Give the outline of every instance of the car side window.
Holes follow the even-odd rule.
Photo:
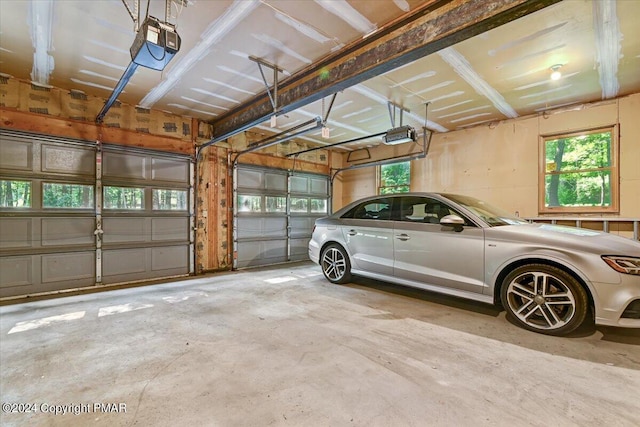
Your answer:
[[[459,216],[465,220],[465,225],[470,226],[475,226],[471,221],[445,203],[439,200],[427,197],[412,196],[402,197],[400,202],[401,208],[401,212],[400,221],[424,223],[439,224],[441,219],[445,216],[453,214]]]
[[[343,215],[342,218],[364,219],[383,220],[389,220],[392,206],[392,200],[387,198],[381,198],[379,199],[371,200],[360,204]]]

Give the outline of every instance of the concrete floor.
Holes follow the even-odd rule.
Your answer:
[[[609,328],[585,328],[568,338],[553,338],[524,331],[509,323],[501,313],[491,307],[366,280],[343,286],[329,285],[315,265],[304,263],[281,267],[220,274],[195,279],[0,307],[1,419],[2,426],[159,425],[264,426],[640,426],[640,331]],[[7,403],[26,403],[8,407],[29,413],[4,413]],[[57,415],[45,411],[72,411]]]

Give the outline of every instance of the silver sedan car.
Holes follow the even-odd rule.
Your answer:
[[[587,321],[595,320],[596,324],[621,327],[640,328],[640,242],[611,234],[578,228],[532,223],[516,218],[477,199],[461,195],[430,193],[406,193],[371,197],[354,202],[327,217],[316,220],[312,238],[309,243],[309,257],[314,262],[319,263],[326,278],[333,283],[345,283],[357,275],[502,306],[516,323],[529,330],[552,335],[566,335]]]

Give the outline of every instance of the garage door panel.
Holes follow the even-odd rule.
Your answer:
[[[42,282],[45,283],[71,281],[76,281],[80,279],[87,279],[89,284],[95,282],[95,252],[80,252],[68,253],[48,254],[42,255],[41,260]]]
[[[286,192],[287,184],[287,175],[280,173],[265,173],[265,181],[266,187],[269,191]]]
[[[105,250],[102,255],[103,265],[103,276],[112,276],[137,273],[144,273],[147,269],[147,263],[146,248],[137,248],[134,249]]]
[[[286,232],[287,224],[285,218],[266,218],[262,219],[263,225],[264,223],[262,237],[271,237],[286,236]]]
[[[273,217],[269,218],[261,217],[242,217],[238,219],[238,238],[242,239],[247,238],[281,237],[286,237],[286,218],[280,217]]]
[[[172,247],[166,247],[152,248],[151,253],[151,267],[152,271],[156,271],[180,269],[185,269],[184,273],[188,272],[188,246],[174,246]]]
[[[0,283],[0,288],[9,288],[13,287],[33,285],[33,267],[32,256],[26,255],[28,256],[18,256],[4,257],[0,258],[0,274],[1,278]]]
[[[95,231],[95,218],[76,218],[71,217],[67,218],[41,218],[41,245],[46,246],[85,245],[93,245],[95,241],[94,229]]]
[[[292,173],[283,170],[247,165],[240,165],[237,172],[237,191],[238,197],[234,221],[234,250],[237,254],[233,265],[239,268],[308,259],[308,242],[316,218],[326,215],[326,211],[321,213],[323,201],[328,200],[328,177],[301,172]],[[243,205],[249,198],[251,203],[250,209]]]
[[[290,222],[291,226],[291,238],[297,238],[311,236],[313,228],[315,221],[316,217],[292,217]]]
[[[115,145],[104,145],[101,158],[101,176],[97,176],[96,141],[85,141],[0,129],[0,179],[12,182],[29,181],[30,199],[19,204],[29,204],[28,208],[9,206],[0,213],[0,297],[23,295],[92,286],[98,283],[111,284],[188,274],[193,268],[193,249],[190,211],[192,199],[185,206],[182,198],[192,184],[192,162],[190,157]],[[43,206],[48,189],[42,183],[92,187],[95,194],[99,178],[103,187],[122,187],[118,197],[128,198],[116,208],[101,210],[70,208],[76,202],[72,193],[69,207],[66,200],[47,201],[49,209]],[[97,247],[96,230],[98,215],[102,215],[102,246]],[[170,201],[160,205],[153,203],[157,192]]]
[[[25,171],[33,171],[33,144],[30,142],[10,141],[6,139],[0,145],[0,168],[7,169]]]
[[[304,238],[300,239],[291,239],[291,255],[292,261],[299,261],[308,259],[308,248],[309,238]]]
[[[326,178],[319,179],[317,178],[311,178],[310,181],[311,186],[310,191],[313,194],[323,195],[327,195],[328,193],[328,182]]]
[[[238,243],[238,267],[242,268],[263,265],[287,262],[287,239],[280,240],[261,241],[241,242]]]
[[[130,153],[114,153],[110,152],[105,154],[103,161],[103,178],[111,177],[118,178],[141,179],[147,179],[146,157],[138,154]]]
[[[8,249],[29,248],[33,246],[32,229],[33,220],[30,218],[3,218],[0,222],[0,249]]]
[[[86,149],[46,145],[42,145],[42,163],[41,167],[43,172],[71,174],[78,175],[95,175],[95,151],[91,149]]]
[[[188,235],[189,219],[187,218],[151,218],[151,241],[171,241],[180,240],[185,241]]]
[[[141,243],[146,241],[145,224],[145,218],[115,218],[107,217],[103,219],[103,241],[105,244],[114,243]]]
[[[191,265],[189,261],[191,234],[189,210],[181,211],[173,210],[163,204],[157,204],[154,198],[157,191],[171,191],[176,190],[184,193],[190,184],[191,162],[187,157],[140,150],[134,151],[128,149],[124,152],[115,147],[106,147],[104,154],[103,186],[123,186],[130,185],[144,189],[145,201],[141,209],[126,209],[108,210],[103,220],[104,241],[102,282],[107,284],[128,282],[180,275],[189,274]],[[128,179],[126,185],[122,178]],[[191,201],[187,200],[187,208]]]
[[[258,171],[245,169],[238,170],[238,187],[242,188],[255,189],[264,189],[264,176],[262,172]]]
[[[275,262],[283,262],[287,260],[287,249],[286,240],[278,240],[274,241],[263,241],[262,244],[263,251],[262,254],[262,258],[268,261]]]
[[[151,178],[155,181],[164,181],[185,183],[189,183],[189,164],[182,160],[177,160],[153,158],[151,160],[152,169]]]
[[[302,176],[292,176],[290,181],[291,183],[291,193],[308,193],[309,191],[308,186],[309,188],[308,181],[309,181],[308,177]]]

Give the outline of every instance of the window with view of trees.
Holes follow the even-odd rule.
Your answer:
[[[43,183],[43,208],[76,209],[89,209],[94,207],[94,187],[91,185],[54,183]]]
[[[105,209],[140,210],[144,209],[144,189],[140,188],[127,187],[105,186],[104,188],[103,203]]]
[[[152,195],[153,203],[153,210],[187,210],[187,190],[163,189],[153,189]]]
[[[380,171],[379,194],[385,194],[409,192],[410,188],[410,161],[402,162],[385,165],[380,165]]]
[[[617,188],[618,176],[616,155],[617,149],[614,128],[596,130],[543,138],[542,143],[542,157],[545,163],[541,165],[540,212],[606,212],[617,211]]]
[[[31,182],[26,181],[0,180],[0,207],[19,208],[27,208],[31,207]]]

